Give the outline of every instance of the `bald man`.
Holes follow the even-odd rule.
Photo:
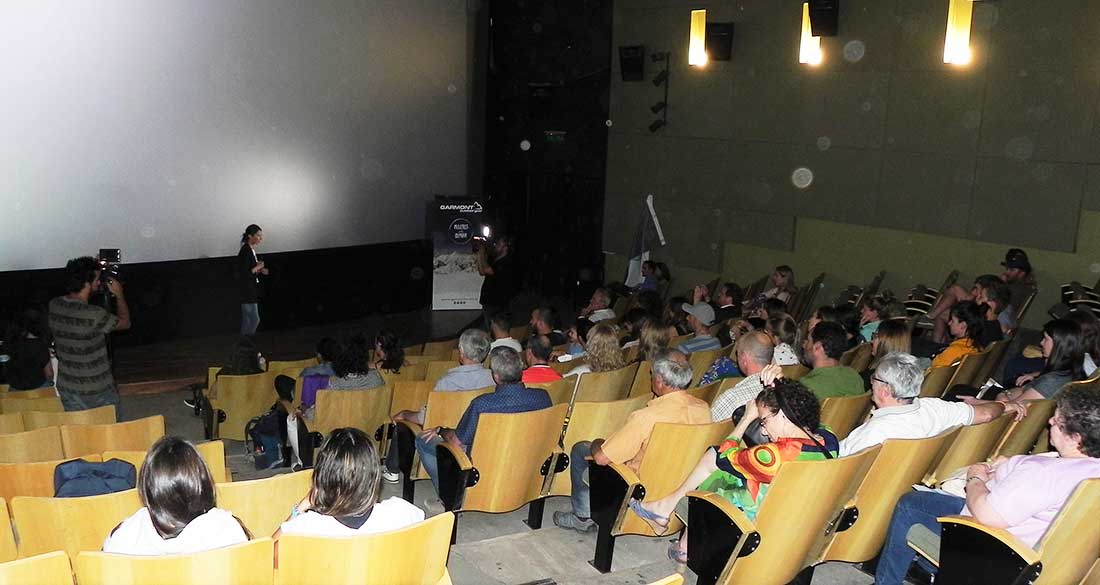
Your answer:
[[[752,331],[742,336],[735,345],[738,367],[746,377],[740,382],[717,397],[711,407],[711,415],[714,422],[730,419],[736,409],[754,399],[762,391],[763,387],[759,373],[772,362],[775,345],[770,337],[763,331]]]

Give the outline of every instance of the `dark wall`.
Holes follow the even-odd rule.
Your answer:
[[[431,284],[431,243],[418,240],[394,243],[280,253],[260,254],[272,273],[263,280],[261,307],[262,329],[277,329],[346,321],[376,313],[394,313],[420,309],[429,303]],[[239,306],[232,257],[123,265],[121,275],[134,324],[131,330],[112,337],[116,345],[135,345],[170,339],[236,332],[239,325]],[[5,322],[11,313],[26,307],[43,307],[51,297],[64,293],[61,288],[62,270],[0,272],[0,306],[6,311],[0,317]]]

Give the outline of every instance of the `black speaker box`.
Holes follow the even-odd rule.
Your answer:
[[[644,78],[644,63],[645,51],[644,46],[639,45],[635,46],[619,46],[620,65],[622,81],[642,81]]]
[[[809,17],[813,36],[820,37],[826,37],[837,36],[838,32],[839,8],[840,0],[809,0]]]
[[[709,60],[714,61],[727,61],[731,59],[733,39],[734,37],[734,22],[708,22],[706,26],[706,32],[705,49]]]

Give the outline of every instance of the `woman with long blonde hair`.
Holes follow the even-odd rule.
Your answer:
[[[615,370],[625,366],[625,360],[619,344],[618,335],[614,325],[602,322],[595,325],[588,333],[585,346],[586,347],[587,363],[577,367],[566,374],[566,376],[591,372],[602,372]]]

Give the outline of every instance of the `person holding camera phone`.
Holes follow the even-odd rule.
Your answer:
[[[241,247],[237,257],[237,277],[240,283],[241,322],[240,329],[240,335],[254,336],[260,322],[258,305],[259,295],[259,276],[269,274],[264,262],[258,259],[255,249],[263,240],[263,232],[259,225],[250,224],[245,230],[241,237]]]
[[[101,274],[104,264],[89,256],[69,260],[65,268],[65,295],[52,299],[49,304],[49,326],[55,342],[55,349],[58,360],[57,390],[66,411],[86,410],[110,404],[119,406],[119,394],[112,375],[107,336],[112,331],[129,329],[131,325],[130,314],[121,282],[110,276],[105,276],[101,285]],[[98,305],[89,303],[89,298],[102,287],[116,299],[117,315]]]
[[[512,255],[512,238],[506,235],[499,236],[491,243],[485,239],[475,238],[474,243],[478,271],[484,278],[480,295],[480,299],[487,330],[490,326],[490,320],[497,313],[507,310],[510,302],[518,290],[517,274]],[[490,246],[493,252],[490,257]]]

